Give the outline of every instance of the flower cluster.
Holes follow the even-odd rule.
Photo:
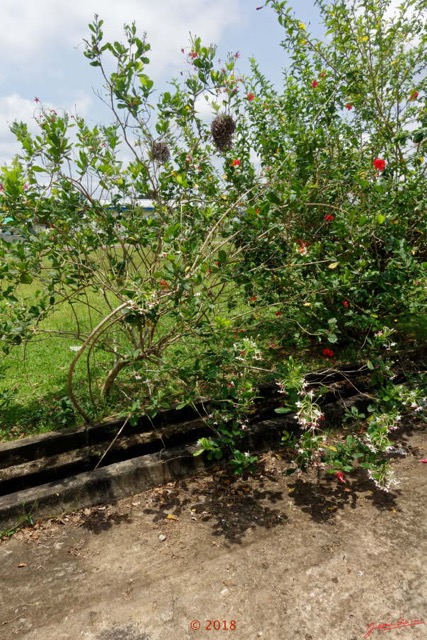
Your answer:
[[[379,171],[384,171],[386,166],[386,161],[383,159],[379,158],[375,158],[373,161],[373,166]]]
[[[316,430],[325,419],[324,415],[319,405],[313,400],[314,396],[314,390],[306,390],[307,383],[304,380],[304,382],[298,395],[302,398],[296,402],[297,412],[296,417],[298,424],[304,429]]]
[[[334,357],[334,353],[331,349],[327,348],[324,348],[322,351],[322,355],[327,358],[331,358]]]

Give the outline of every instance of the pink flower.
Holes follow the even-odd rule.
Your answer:
[[[384,171],[386,166],[386,161],[383,159],[379,158],[375,158],[373,161],[373,166],[379,171]]]
[[[248,93],[246,97],[249,102],[253,101],[255,98],[255,94],[253,93]]]
[[[322,355],[325,357],[330,358],[334,357],[334,352],[330,349],[328,348],[324,348],[322,351]]]
[[[345,475],[342,471],[338,471],[334,474],[338,481],[342,483],[346,483]]]
[[[423,463],[427,463],[427,458],[423,458],[425,459],[421,459],[420,462]]]
[[[241,162],[239,159],[235,159],[231,162],[231,166],[233,167],[237,167],[240,166]]]
[[[334,216],[330,214],[326,214],[324,217],[324,221],[327,222],[331,222],[335,220]]]
[[[194,51],[192,51],[188,54],[191,59],[196,59],[198,57],[198,53]]]
[[[316,89],[315,88],[319,85],[319,83],[317,80],[313,80],[312,82],[312,86],[311,84],[312,88]]]

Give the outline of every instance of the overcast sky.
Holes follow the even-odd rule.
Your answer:
[[[151,44],[149,75],[162,84],[178,74],[185,65],[185,58],[180,49],[189,45],[189,33],[200,36],[206,44],[217,43],[219,57],[224,57],[228,51],[240,51],[239,67],[244,73],[248,68],[245,62],[248,57],[255,56],[266,76],[278,82],[285,55],[280,47],[281,31],[272,8],[257,9],[264,0],[1,0],[0,77],[0,165],[9,162],[18,149],[9,130],[10,123],[16,119],[31,123],[36,106],[35,97],[40,98],[44,104],[59,110],[66,109],[87,117],[93,123],[105,119],[105,111],[92,91],[102,85],[98,70],[91,67],[83,54],[83,40],[89,37],[88,24],[97,12],[104,21],[104,31],[107,38],[122,39],[124,23],[135,21],[140,34],[145,31]],[[298,17],[316,29],[317,13],[313,0],[291,0]]]

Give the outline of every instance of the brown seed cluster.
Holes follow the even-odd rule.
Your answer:
[[[153,142],[152,147],[151,154],[153,159],[160,164],[164,164],[166,162],[170,159],[170,151],[167,144],[164,142]]]
[[[236,128],[236,124],[231,116],[226,114],[220,114],[212,121],[211,128],[211,132],[215,145],[219,151],[226,151],[231,147],[233,134]]]

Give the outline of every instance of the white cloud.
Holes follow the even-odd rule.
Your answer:
[[[19,146],[10,130],[10,126],[15,120],[27,122],[30,127],[33,120],[33,116],[35,108],[35,103],[29,100],[23,98],[17,94],[11,94],[11,95],[0,98],[0,165],[8,163],[19,151]]]
[[[96,0],[23,0],[2,0],[1,16],[2,20],[2,36],[0,42],[0,53],[1,67],[6,67],[8,61],[24,63],[30,67],[44,64],[47,58],[58,45],[73,47],[77,46],[89,35],[88,24],[97,12],[104,20],[104,31],[108,39],[121,39],[123,35],[122,24],[135,21],[141,35],[145,30],[153,49],[152,60],[155,71],[160,72],[170,65],[181,64],[180,48],[188,43],[189,30],[209,43],[218,41],[226,28],[241,22],[238,0],[164,0],[158,2],[151,0],[105,0],[101,3]],[[49,65],[56,61],[50,58]],[[5,74],[2,68],[0,74]]]
[[[26,99],[17,94],[11,94],[11,95],[0,98],[0,136],[3,137],[9,130],[10,124],[16,120],[21,120],[27,122],[32,118],[35,110],[35,102]]]
[[[30,132],[34,134],[38,131],[38,126],[34,117],[40,108],[36,102],[23,97],[16,93],[6,96],[0,97],[0,166],[9,163],[14,156],[20,152],[20,145],[16,141],[14,135],[10,132],[10,127],[15,121],[24,122],[28,125]],[[77,113],[84,116],[88,111],[92,103],[92,98],[82,92],[78,92],[70,104],[67,110],[70,114]],[[64,110],[52,104],[43,104],[44,108],[49,109],[55,109],[58,113]]]

